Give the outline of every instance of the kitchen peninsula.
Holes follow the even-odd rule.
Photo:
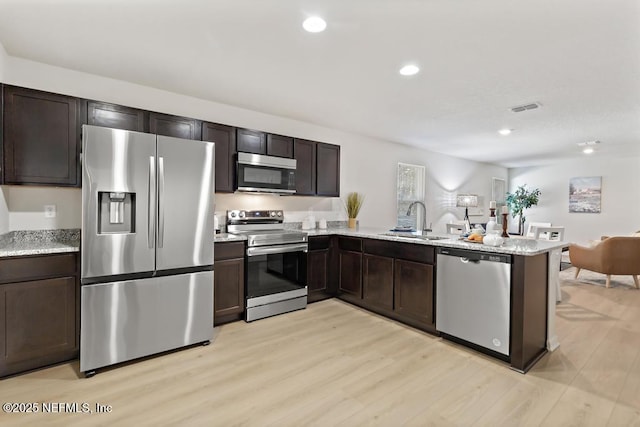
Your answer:
[[[524,373],[548,350],[554,350],[558,345],[555,330],[556,281],[559,259],[553,256],[562,249],[563,243],[518,239],[511,239],[499,248],[461,241],[451,236],[438,240],[427,240],[388,234],[385,230],[332,228],[325,230],[310,230],[309,235],[309,301],[320,293],[327,297],[337,297],[345,301],[434,334],[439,334],[435,321],[436,305],[435,294],[437,262],[436,253],[438,248],[468,249],[480,252],[511,255],[513,259],[511,279],[511,346],[510,367]],[[32,271],[23,279],[9,280],[0,286],[7,292],[17,291],[34,279],[60,282],[69,300],[61,307],[60,322],[49,326],[64,325],[69,342],[68,352],[50,357],[44,347],[40,358],[32,363],[17,360],[6,366],[1,376],[39,367],[77,357],[75,298],[77,282],[78,232],[73,229],[73,235],[58,243],[59,237],[52,238],[46,233],[36,239],[30,232],[27,240],[19,231],[4,236],[0,250],[0,263],[27,263]],[[70,252],[71,265],[67,270],[38,272],[40,263],[65,255],[59,252]],[[223,245],[243,244],[243,239],[237,236],[224,234],[215,236],[216,251],[222,254]],[[216,287],[216,295],[227,290]],[[318,280],[325,280],[325,285],[317,286]],[[60,276],[73,279],[61,281]],[[233,259],[234,266],[242,266]],[[16,352],[15,357],[26,356]]]

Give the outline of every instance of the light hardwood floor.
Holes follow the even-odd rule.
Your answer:
[[[640,426],[640,291],[623,286],[609,288],[571,283],[563,285],[563,302],[557,306],[557,327],[561,347],[546,356],[525,376],[509,369],[506,364],[335,300],[314,303],[305,310],[251,323],[238,322],[221,327],[214,343],[207,347],[196,347],[104,371],[89,379],[79,378],[77,361],[0,381],[0,402],[88,402],[93,410],[96,403],[112,405],[112,412],[104,414],[0,414],[0,425],[197,425],[246,425],[265,426],[335,425],[498,426]]]

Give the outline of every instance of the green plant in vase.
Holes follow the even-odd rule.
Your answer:
[[[529,208],[538,204],[540,195],[541,193],[539,189],[527,189],[525,185],[520,185],[514,193],[507,192],[506,201],[513,218],[519,217],[518,232],[522,236],[524,226],[526,219],[524,215],[524,210]]]
[[[356,228],[356,219],[364,201],[364,196],[356,192],[352,192],[347,195],[345,206],[349,220],[348,221],[349,228]]]

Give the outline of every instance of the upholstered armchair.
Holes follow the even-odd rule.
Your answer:
[[[575,277],[577,278],[581,269],[584,269],[604,274],[606,274],[606,288],[610,287],[610,283],[611,275],[632,275],[636,289],[640,287],[638,276],[640,273],[640,237],[620,237],[603,237],[602,241],[591,247],[585,247],[574,244],[570,244],[569,253],[571,263],[576,269]]]

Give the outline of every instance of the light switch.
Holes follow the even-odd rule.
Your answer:
[[[57,205],[44,205],[44,214],[45,218],[55,218],[57,213],[56,206]]]

